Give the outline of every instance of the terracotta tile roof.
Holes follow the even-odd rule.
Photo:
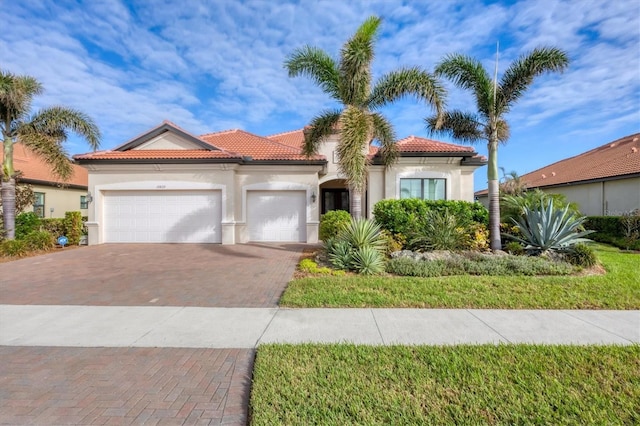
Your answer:
[[[125,159],[162,159],[166,160],[173,159],[236,159],[241,157],[219,150],[195,150],[138,150],[116,151],[101,151],[79,155],[75,155],[73,159],[80,160],[102,160]]]
[[[640,132],[608,143],[586,152],[554,163],[521,176],[528,188],[534,188],[616,177],[633,174],[640,174]],[[486,194],[487,190],[477,191],[476,195]]]
[[[472,147],[459,145],[437,141],[415,136],[410,136],[396,142],[399,152],[409,152],[440,153],[455,153],[459,152],[464,153],[474,153],[475,151]]]
[[[304,140],[304,129],[299,129],[291,131],[268,136],[266,138],[291,147],[295,148],[302,149],[303,144]]]
[[[55,177],[51,174],[51,167],[45,162],[21,144],[17,142],[14,146],[13,160],[14,158],[14,169],[23,173],[21,179],[24,181],[40,181],[63,185],[75,185],[84,187],[88,187],[88,173],[86,169],[76,164],[72,165],[74,173],[72,177],[66,182],[59,178]],[[0,149],[0,162],[3,158],[3,153]]]
[[[243,156],[248,156],[255,160],[288,160],[292,161],[325,160],[324,156],[318,155],[309,158],[302,154],[301,145],[295,146],[294,142],[295,135],[285,138],[288,143],[282,143],[275,139],[265,137],[261,137],[239,129],[230,130],[202,135],[200,139],[205,141],[216,147],[233,153],[237,153]]]

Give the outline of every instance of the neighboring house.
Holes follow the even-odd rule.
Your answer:
[[[640,132],[611,142],[576,156],[560,161],[521,176],[521,180],[526,184],[527,189],[539,189],[549,193],[564,194],[569,201],[577,203],[582,214],[590,216],[605,215],[618,215],[640,208]],[[487,206],[487,190],[476,192],[476,199]]]
[[[86,169],[77,165],[73,165],[73,176],[66,182],[52,175],[50,166],[39,157],[18,142],[13,148],[14,169],[22,174],[18,178],[19,183],[25,183],[32,186],[35,196],[33,205],[27,207],[24,211],[34,211],[39,217],[48,218],[63,218],[66,211],[80,211],[84,217],[88,213],[87,193],[88,174]],[[3,156],[0,151],[0,162]]]
[[[88,216],[89,244],[116,242],[203,242],[229,244],[262,241],[317,242],[320,215],[328,210],[349,209],[349,192],[342,177],[338,173],[334,151],[337,141],[337,134],[324,143],[319,154],[309,158],[302,154],[304,129],[263,137],[240,130],[231,130],[195,136],[166,121],[159,126],[112,150],[76,155],[74,159],[89,170],[89,189],[93,197]],[[369,150],[371,166],[364,210],[370,216],[375,203],[381,199],[408,196],[473,201],[473,171],[487,162],[471,148],[414,137],[398,141],[400,156],[398,162],[388,170],[380,163],[374,147]]]

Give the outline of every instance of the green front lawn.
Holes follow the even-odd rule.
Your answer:
[[[579,276],[471,276],[467,275],[429,278],[379,276],[371,277],[355,275],[337,277],[327,276],[296,279],[290,282],[280,302],[280,306],[293,307],[406,307],[429,308],[498,308],[521,309],[640,309],[640,254],[625,252],[606,246],[597,246],[596,253],[607,273],[603,275]]]
[[[257,352],[250,406],[251,425],[280,424],[289,425],[404,424],[640,424],[640,346],[563,346],[505,345],[430,347],[379,347],[343,345],[264,345]]]

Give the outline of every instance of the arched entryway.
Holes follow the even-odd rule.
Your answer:
[[[320,185],[320,202],[321,214],[324,214],[329,211],[336,210],[341,210],[350,211],[350,203],[349,190],[345,180],[343,179],[334,179],[325,182]]]

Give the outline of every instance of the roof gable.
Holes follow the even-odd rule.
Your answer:
[[[192,150],[196,149],[213,150],[218,149],[170,122],[165,120],[162,124],[143,134],[113,149],[113,151],[144,150]]]

